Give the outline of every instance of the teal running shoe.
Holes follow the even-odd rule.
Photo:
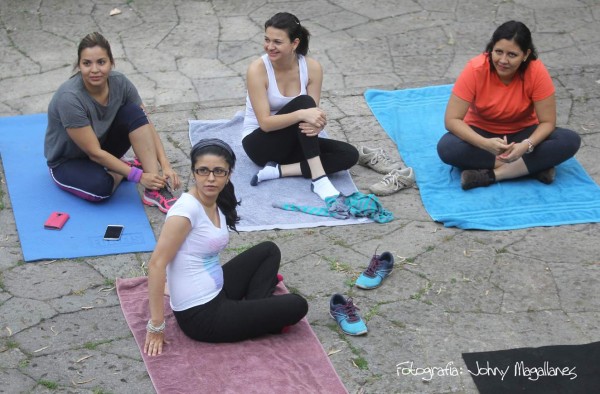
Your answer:
[[[367,333],[367,327],[365,323],[357,313],[358,308],[353,305],[352,298],[345,299],[341,294],[335,294],[331,297],[330,304],[330,316],[335,319],[338,325],[345,334],[352,335],[362,335]]]
[[[368,267],[357,279],[355,283],[357,287],[368,290],[378,288],[386,277],[389,276],[393,269],[394,261],[393,255],[389,252],[385,252],[380,255],[375,254],[372,258]]]

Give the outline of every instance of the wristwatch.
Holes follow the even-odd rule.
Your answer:
[[[525,139],[524,142],[527,142],[528,146],[526,153],[530,153],[533,152],[534,148],[534,146],[530,139]]]

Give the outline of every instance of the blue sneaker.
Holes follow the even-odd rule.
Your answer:
[[[358,308],[354,306],[351,298],[346,299],[340,294],[335,294],[331,297],[330,304],[330,314],[336,321],[343,332],[349,335],[362,335],[367,333],[367,327],[363,320],[357,313]]]
[[[368,290],[370,289],[374,289],[380,286],[385,278],[392,272],[394,263],[393,255],[389,252],[385,252],[380,255],[374,255],[368,267],[357,279],[355,285],[360,288]]]

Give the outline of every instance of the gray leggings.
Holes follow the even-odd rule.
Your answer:
[[[522,157],[529,173],[532,174],[555,166],[574,156],[580,146],[581,140],[579,135],[571,130],[557,127],[546,139],[536,146],[533,152]],[[493,169],[496,157],[492,153],[476,147],[448,132],[440,140],[437,146],[438,154],[443,162],[463,170],[470,169]],[[538,125],[532,125],[516,133],[506,135],[508,142],[520,142],[530,137]],[[500,134],[493,133],[471,126],[474,131],[486,138],[502,137]]]

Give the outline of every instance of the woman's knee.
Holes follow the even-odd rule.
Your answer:
[[[290,311],[294,311],[296,317],[298,321],[303,318],[308,312],[308,304],[307,300],[303,297],[297,294],[290,293],[288,298],[289,308]]]
[[[359,158],[359,152],[353,145],[352,148],[349,152],[349,160],[351,164],[352,162],[351,166],[353,166],[358,162]]]
[[[353,147],[351,148],[353,149],[349,149],[345,151],[344,150],[344,155],[340,155],[340,159],[342,162],[342,167],[346,169],[350,169],[352,167],[357,164],[359,157],[359,153],[357,149]]]
[[[359,153],[355,146],[342,141],[336,141],[323,138],[319,138],[320,143],[319,147],[321,159],[326,172],[328,174],[339,171],[349,169],[357,163],[359,158]]]
[[[438,142],[437,147],[437,151],[438,155],[443,162],[447,164],[453,165],[455,161],[456,150],[457,150],[452,137],[454,137],[450,133],[446,133]]]
[[[581,142],[581,138],[578,133],[572,130],[557,127],[549,137],[540,144],[539,150],[545,152],[544,155],[547,156],[558,163],[562,162],[574,156],[580,148]]]
[[[141,107],[135,104],[131,103],[127,103],[127,104],[122,105],[117,112],[117,118],[122,118],[120,117],[129,118],[138,117],[144,115],[145,117],[145,113]]]
[[[264,241],[258,244],[257,244],[252,247],[253,252],[258,254],[262,256],[268,257],[275,262],[279,262],[281,259],[281,252],[278,246],[274,242],[270,241]]]
[[[122,126],[126,128],[128,132],[131,132],[138,129],[143,126],[149,124],[149,121],[147,116],[143,109],[138,105],[132,103],[128,103],[120,107],[115,118],[115,123]]]
[[[259,245],[265,249],[269,255],[273,256],[277,261],[280,261],[281,257],[281,252],[278,246],[274,242],[270,241],[264,241],[259,244]]]
[[[328,155],[344,164],[344,168],[350,168],[358,162],[358,149],[353,145],[343,141],[337,141],[325,139],[321,141],[320,148],[321,152]]]
[[[250,134],[242,139],[242,146],[244,150],[250,159],[257,165],[262,167],[266,165],[269,160],[265,157],[260,154],[261,150],[258,148],[260,145],[260,141],[258,141],[256,135]]]
[[[581,138],[579,134],[572,130],[568,129],[560,129],[562,132],[564,137],[563,137],[565,149],[571,152],[571,156],[575,154],[579,150],[581,143]]]
[[[299,95],[293,99],[287,104],[289,105],[293,105],[299,108],[312,108],[316,107],[316,103],[312,97],[308,95]]]

